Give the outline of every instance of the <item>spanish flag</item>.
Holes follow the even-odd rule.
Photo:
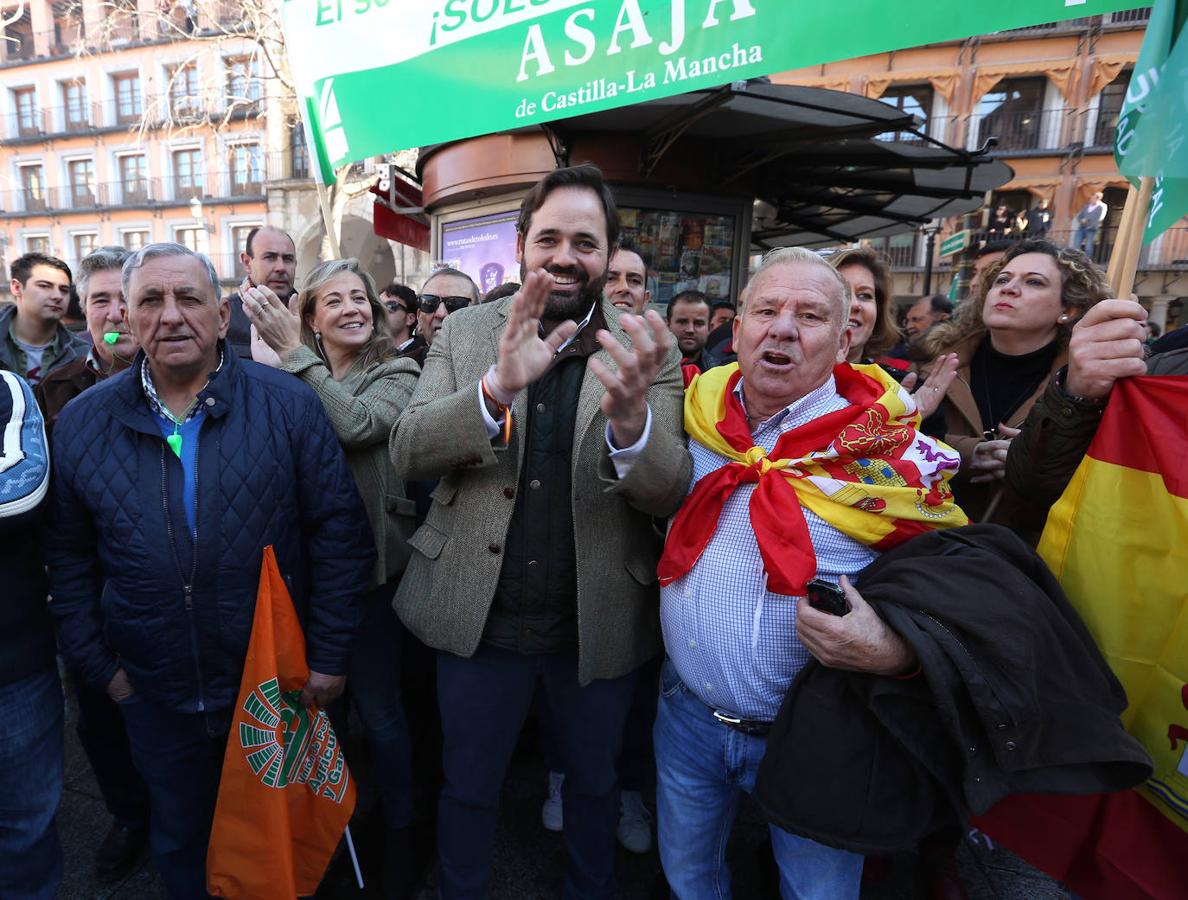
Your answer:
[[[1137,377],[1117,384],[1093,443],[1061,499],[1051,510],[1038,551],[1059,579],[1127,693],[1129,704],[1123,719],[1130,733],[1142,742],[1155,763],[1155,774],[1143,788],[1107,795],[1068,797],[1032,795],[1005,800],[978,823],[987,833],[1088,900],[1144,898],[1170,900],[1188,895],[1188,377]]]
[[[207,859],[207,890],[214,896],[234,898],[292,898],[314,894],[351,816],[356,802],[355,787],[327,715],[315,707],[303,707],[299,696],[308,676],[304,638],[271,545],[265,549],[251,637],[244,668],[235,717],[228,740]]]

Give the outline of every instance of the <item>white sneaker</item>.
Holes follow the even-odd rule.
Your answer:
[[[542,806],[541,817],[543,826],[546,830],[559,833],[563,831],[563,823],[562,788],[565,776],[561,773],[549,771],[548,776],[548,795]]]
[[[616,835],[621,845],[629,851],[638,854],[647,854],[652,847],[652,815],[643,802],[639,792],[623,790],[621,794],[621,813]]]

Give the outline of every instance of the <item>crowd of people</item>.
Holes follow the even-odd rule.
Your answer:
[[[973,297],[956,308],[943,296],[921,298],[898,327],[889,268],[866,248],[825,256],[796,247],[769,252],[732,304],[690,290],[673,297],[663,318],[650,304],[647,260],[621,240],[614,194],[590,165],[553,170],[525,195],[515,229],[521,280],[484,296],[467,273],[440,267],[418,289],[376,283],[354,258],[321,262],[297,285],[294,241],[276,227],[254,229],[241,253],[246,279],[226,298],[209,259],[175,243],[95,250],[73,271],[57,258],[29,253],[12,263],[13,305],[0,312],[0,365],[5,382],[0,542],[0,712],[11,725],[0,743],[0,896],[52,897],[62,871],[54,818],[62,789],[64,716],[57,653],[79,702],[78,732],[113,820],[96,859],[97,878],[118,879],[148,843],[170,898],[206,897],[205,853],[251,625],[263,549],[271,544],[304,630],[309,677],[301,696],[342,718],[345,689],[369,740],[382,816],[384,896],[408,897],[423,873],[428,835],[443,899],[485,897],[505,776],[526,718],[539,710],[548,766],[544,826],[565,835],[565,897],[610,898],[617,842],[637,853],[651,849],[654,821],[644,795],[654,767],[659,855],[674,898],[730,897],[725,850],[741,792],[755,792],[772,819],[770,838],[784,898],[858,897],[867,834],[817,839],[837,810],[827,785],[808,785],[764,751],[784,720],[809,721],[823,701],[790,686],[811,669],[860,674],[928,711],[953,702],[957,688],[927,677],[922,633],[892,627],[897,564],[960,569],[962,551],[995,555],[997,572],[965,562],[962,604],[932,603],[932,620],[961,633],[974,598],[994,603],[996,578],[1030,555],[1048,510],[1083,455],[1115,381],[1147,372],[1188,372],[1188,350],[1146,356],[1146,311],[1135,301],[1114,298],[1088,255],[1044,241],[1047,221],[985,263]],[[1024,747],[1032,758],[1057,759],[1070,736],[1044,725],[1053,711],[1038,691],[1034,714],[967,740]],[[1110,742],[1076,733],[1078,758],[1110,763]],[[84,336],[60,324],[72,284],[86,313]],[[1011,641],[1049,640],[1020,616]],[[817,800],[792,815],[784,802],[791,788]],[[1036,653],[1034,683],[1063,674]],[[853,747],[818,746],[817,756],[845,756]],[[1110,706],[1086,686],[1078,702]]]

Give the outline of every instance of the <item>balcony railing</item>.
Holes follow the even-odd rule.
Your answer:
[[[1103,24],[1108,26],[1131,25],[1143,25],[1149,21],[1151,10],[1150,6],[1141,8],[1110,13],[1104,16]]]
[[[183,39],[190,35],[218,31],[247,34],[251,22],[245,22],[240,3],[221,2],[199,2],[192,16],[186,13],[184,5],[176,5],[177,17],[173,19],[151,15],[141,18],[135,10],[114,13],[99,27],[87,32],[82,22],[63,21],[54,29],[32,33],[7,30],[8,36],[19,38],[19,42],[0,41],[0,65],[39,59],[59,58],[73,55],[84,49],[93,52],[117,50],[134,43],[173,39]]]
[[[1081,120],[1081,114],[1070,107],[1013,111],[995,111],[984,116],[974,115],[970,117],[971,146],[980,147],[990,138],[996,138],[995,152],[1052,151],[1062,150],[1068,146],[1075,131],[1075,123]]]
[[[52,136],[86,133],[98,130],[128,128],[144,120],[151,124],[162,122],[171,117],[174,122],[190,124],[221,120],[229,115],[234,119],[255,117],[263,112],[264,102],[234,102],[222,97],[207,98],[183,96],[170,98],[142,97],[140,107],[116,100],[51,107],[0,116],[0,140],[40,139]]]
[[[1082,30],[1090,26],[1094,21],[1092,17],[1080,17],[1082,18],[1068,19],[1054,22],[1016,28],[1005,30],[1002,34],[1030,34],[1060,32]]]
[[[64,212],[112,207],[167,205],[188,205],[194,198],[203,202],[259,200],[265,196],[268,180],[244,180],[233,172],[220,172],[191,177],[170,176],[61,187],[47,187],[34,190],[20,189],[0,192],[0,215],[8,214]],[[291,177],[287,171],[278,171],[271,180],[280,180]]]
[[[928,116],[923,125],[916,130],[920,133],[938,141],[948,143],[953,124],[959,117],[953,116]],[[876,136],[877,140],[919,144],[924,142],[923,138],[912,132],[894,131],[896,132],[887,132]]]

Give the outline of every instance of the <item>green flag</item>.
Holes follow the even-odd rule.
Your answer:
[[[1156,0],[1140,52],[1121,111],[1115,135],[1115,156],[1119,171],[1136,184],[1144,175],[1154,178],[1154,187],[1144,235],[1144,244],[1154,240],[1188,211],[1188,93],[1188,39],[1184,28],[1188,13],[1188,0]]]
[[[781,0],[284,0],[281,7],[288,58],[303,109],[308,112],[314,160],[325,181],[333,179],[332,167],[392,151],[498,131],[641,102],[805,66],[974,35],[1139,7],[1135,0]]]

